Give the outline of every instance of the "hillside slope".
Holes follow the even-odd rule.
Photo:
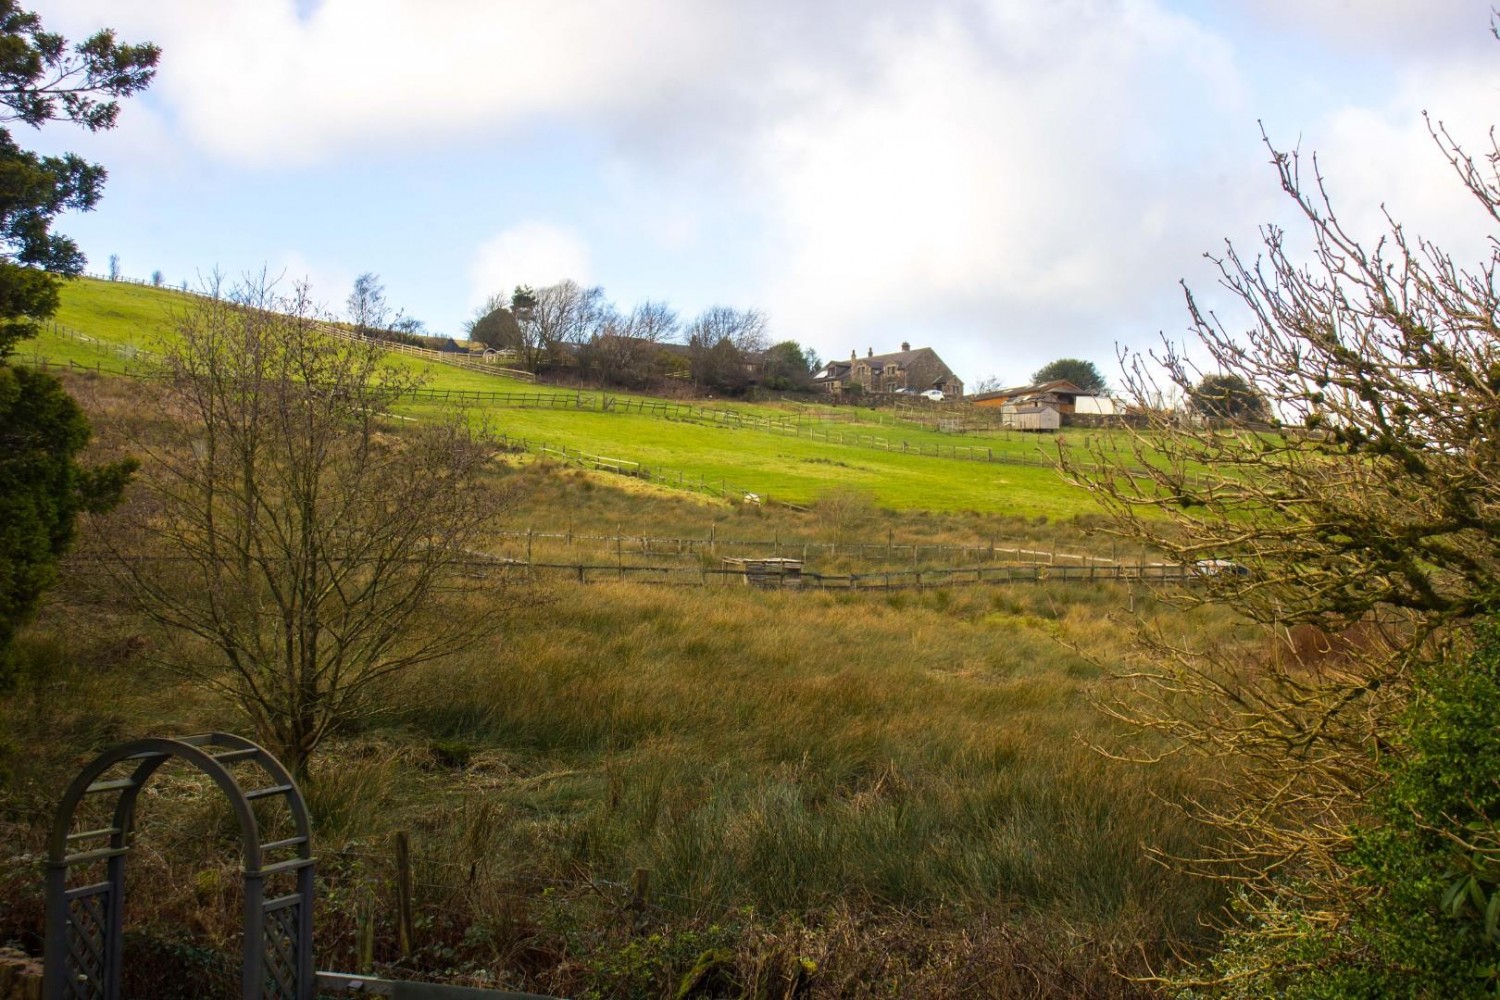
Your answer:
[[[578,393],[392,354],[392,363],[415,368],[425,377],[425,391],[403,411],[419,418],[458,404],[521,448],[569,462],[630,473],[669,487],[807,505],[835,489],[857,489],[881,507],[896,510],[967,511],[1027,516],[1066,516],[1093,511],[1092,500],[1057,477],[1049,458],[1059,439],[1008,432],[942,433],[922,423],[880,411],[802,403],[667,405],[648,397],[614,392]],[[123,374],[148,374],[150,354],[173,335],[174,319],[192,307],[193,296],[178,291],[83,278],[66,283],[56,324],[21,348],[21,357],[36,363],[74,365]]]

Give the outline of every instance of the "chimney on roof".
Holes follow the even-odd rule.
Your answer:
[[[873,348],[868,346],[867,351],[867,357],[873,357]]]
[[[911,350],[909,342],[901,342],[901,350],[904,352],[908,352]]]

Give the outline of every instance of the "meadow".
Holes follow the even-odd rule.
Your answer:
[[[400,675],[363,720],[336,734],[306,777],[319,859],[318,965],[582,997],[1152,997],[1151,972],[1208,944],[1224,892],[1151,854],[1193,855],[1206,835],[1175,804],[1216,794],[1215,777],[1170,760],[1146,767],[1102,755],[1120,733],[1093,703],[1110,695],[1109,670],[1131,659],[1130,614],[1237,643],[1240,626],[1215,612],[1183,613],[1138,584],[1036,584],[862,594],[479,581],[451,598],[453,613],[491,616],[502,625],[492,641]],[[964,546],[1028,549],[1033,559],[1150,557],[1103,541],[1086,498],[1047,469],[907,454],[739,427],[613,411],[493,407],[468,410],[510,436],[546,435],[577,448],[762,486],[796,506],[745,503],[515,453],[494,467],[495,483],[513,497],[487,547],[504,554],[622,559],[624,535],[814,546],[824,568],[943,563]],[[150,624],[113,592],[90,560],[88,538],[115,530],[110,514],[86,524],[84,545],[21,643],[25,677],[0,705],[0,939],[34,949],[42,908],[36,863],[61,783],[91,754],[127,737],[244,728],[229,703],[161,665],[168,655],[213,656]],[[207,983],[224,974],[237,930],[233,828],[212,789],[191,773],[172,771],[143,807],[129,915],[140,995],[162,999],[164,981]],[[65,294],[64,323],[98,342],[54,330],[21,349],[54,362],[97,360],[101,373],[64,376],[96,423],[96,455],[121,455],[159,420],[150,379],[109,376],[148,332],[169,330],[156,290],[77,281]],[[393,837],[410,835],[416,880],[414,949],[403,955],[395,929]],[[889,436],[892,416],[843,409],[838,426]],[[909,431],[990,448],[1004,436],[943,434],[916,425]],[[780,419],[810,408],[778,402],[733,409]],[[490,377],[433,365],[430,387]],[[724,552],[689,548],[680,559],[715,563]],[[433,413],[436,402],[414,402],[406,416]],[[522,542],[527,530],[563,536]]]
[[[1169,763],[1148,769],[1106,760],[1090,746],[1115,735],[1090,702],[1104,660],[1124,655],[1128,640],[1111,620],[1128,598],[1118,587],[1023,588],[863,596],[608,585],[530,591],[519,609],[478,604],[472,610],[509,616],[501,636],[486,646],[402,676],[374,717],[334,739],[306,782],[320,860],[319,965],[383,971],[572,996],[672,996],[706,954],[719,965],[710,995],[755,995],[753,984],[811,963],[803,996],[1148,996],[1149,989],[1122,980],[1202,944],[1221,891],[1148,857],[1147,846],[1191,855],[1202,833],[1167,803],[1213,792],[1199,776]],[[83,758],[122,738],[240,727],[229,707],[151,661],[176,639],[145,626],[77,572],[24,640],[34,679],[0,703],[6,863],[0,874],[0,937],[26,942],[41,917],[36,859],[59,785]],[[232,954],[235,934],[235,836],[216,792],[192,773],[172,772],[143,810],[130,924],[171,954]],[[417,951],[403,959],[396,944],[392,841],[407,832],[416,860]],[[633,890],[644,870],[650,889],[638,903]]]
[[[670,481],[713,488],[722,495],[747,494],[806,506],[839,487],[858,490],[883,509],[1059,517],[1087,514],[1096,509],[1087,495],[1062,483],[1052,465],[1057,448],[1103,446],[1123,451],[1130,446],[1126,434],[1097,431],[1038,436],[997,429],[944,432],[933,428],[930,413],[909,420],[896,411],[805,402],[729,403],[714,401],[699,405],[709,413],[693,418],[655,416],[630,409],[630,403],[659,402],[625,392],[571,392],[393,354],[390,362],[421,374],[428,397],[407,402],[399,411],[420,419],[458,405],[502,435],[536,449],[548,446],[638,464]],[[21,356],[32,361],[141,374],[149,372],[149,354],[172,338],[175,321],[196,301],[189,294],[82,277],[66,284],[56,326],[20,346]],[[587,401],[575,406],[519,405],[485,397],[496,394],[571,396]],[[996,461],[949,458],[954,453],[993,456]],[[723,418],[723,414],[744,416],[743,425]],[[785,427],[800,422],[800,434]]]

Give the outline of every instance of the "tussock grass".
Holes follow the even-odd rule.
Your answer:
[[[741,977],[757,948],[778,935],[809,934],[803,945],[833,964],[871,961],[873,941],[902,927],[903,947],[963,947],[942,928],[985,926],[1035,961],[1089,977],[1133,948],[1162,960],[1167,941],[1191,947],[1219,900],[1215,890],[1146,859],[1145,844],[1187,852],[1199,834],[1165,804],[1203,790],[1191,773],[1129,768],[1101,759],[1081,741],[1109,735],[1087,698],[1096,668],[1059,645],[1058,638],[1089,642],[1106,656],[1123,645],[1105,618],[1126,599],[1118,588],[1098,586],[1081,602],[1045,589],[856,596],[604,586],[558,588],[491,646],[403,675],[382,718],[341,736],[307,782],[326,886],[319,933],[327,964],[354,967],[360,921],[378,920],[381,961],[392,961],[390,835],[411,831],[427,944],[465,957],[472,979],[578,994],[612,976],[674,984],[690,969],[707,926],[724,932]],[[32,657],[46,672],[0,706],[13,752],[6,757],[5,822],[16,843],[39,847],[50,782],[58,782],[89,752],[123,737],[225,726],[225,708],[149,666],[150,635],[120,651],[48,617],[27,633]],[[211,791],[188,779],[142,812],[142,842],[152,844],[153,901],[138,918],[201,927],[200,941],[233,940],[234,829]],[[652,872],[647,923],[694,945],[626,975],[613,965],[632,943],[624,889],[638,867]],[[963,961],[929,951],[905,973],[908,995],[940,996]],[[474,970],[498,964],[510,978],[485,978]],[[587,971],[561,958],[579,948]],[[1093,942],[1083,962],[1071,941]],[[76,610],[65,598],[48,615]]]
[[[433,740],[462,740],[477,748],[507,748],[512,768],[535,772],[495,793],[503,809],[535,820],[555,838],[538,861],[557,874],[581,865],[616,881],[649,867],[666,905],[690,916],[747,905],[768,913],[804,912],[855,899],[875,908],[1045,911],[1102,926],[1153,914],[1167,919],[1161,932],[1188,938],[1215,892],[1171,875],[1142,855],[1143,842],[1186,851],[1197,833],[1160,804],[1195,786],[1189,775],[1164,770],[1148,777],[1102,760],[1079,741],[1102,725],[1082,696],[1093,667],[1059,650],[1045,599],[998,624],[982,599],[942,601],[938,595],[896,609],[885,602],[749,592],[733,596],[608,585],[559,593],[542,617],[497,648],[410,676],[403,725]]]
[[[1130,640],[1110,618],[1126,607],[1233,640],[1232,621],[1186,619],[1116,585],[851,594],[608,585],[555,587],[518,613],[501,639],[404,674],[383,693],[381,713],[332,739],[306,783],[320,861],[319,957],[323,967],[358,968],[362,927],[373,927],[377,969],[573,996],[672,996],[697,981],[697,996],[1144,996],[1148,991],[1117,977],[1198,945],[1221,900],[1216,890],[1147,859],[1147,845],[1189,854],[1201,835],[1170,804],[1207,791],[1200,776],[1169,763],[1144,769],[1108,762],[1087,746],[1113,734],[1089,700],[1102,682],[1098,664],[1126,657]],[[35,864],[59,789],[91,754],[128,737],[242,728],[227,704],[152,665],[156,652],[182,639],[152,630],[77,564],[24,638],[25,681],[0,701],[0,938],[34,946],[41,919]],[[1090,543],[1087,523],[964,512],[936,515],[852,501],[803,514],[709,503],[689,496],[615,489],[609,479],[530,462],[497,473],[525,486],[531,505],[518,516],[540,529],[848,542],[858,538],[966,545],[996,536],[1065,550]],[[233,823],[212,789],[189,773],[171,772],[141,813],[131,921],[159,944],[232,952],[238,917]],[[99,455],[119,454],[122,431],[146,435],[163,416],[138,381],[72,379],[100,430]],[[394,942],[391,836],[413,837],[419,951],[403,961]],[[629,888],[639,868],[651,873],[646,905],[632,908]],[[485,596],[466,595],[453,613],[488,613]]]

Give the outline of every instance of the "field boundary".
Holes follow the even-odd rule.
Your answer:
[[[1116,557],[1063,551],[1056,548],[1042,549],[1000,544],[1010,540],[998,537],[971,545],[914,542],[895,539],[892,533],[885,542],[815,542],[777,536],[769,539],[740,539],[719,537],[715,529],[703,537],[654,536],[631,534],[596,534],[567,531],[511,530],[494,531],[494,537],[525,541],[529,549],[533,542],[560,542],[570,547],[594,542],[595,547],[649,555],[681,555],[714,554],[720,551],[760,551],[775,556],[846,555],[900,557],[915,563],[925,555],[941,558],[950,553],[962,560],[993,562],[1002,557],[1017,557],[1012,560],[1027,565],[1116,565],[1122,561]]]
[[[1097,565],[1004,564],[1000,565],[841,573],[823,573],[805,570],[785,577],[754,576],[754,585],[765,589],[869,591],[922,590],[967,586],[1053,583],[1085,584],[1103,582],[1182,583],[1208,580],[1194,565],[1158,562]],[[495,557],[454,560],[449,566],[471,580],[520,577],[531,582],[569,582],[581,584],[635,582],[684,587],[751,586],[752,576],[744,567],[704,567],[589,563],[537,562]],[[132,564],[191,564],[195,560],[184,556],[127,556],[114,558]],[[95,559],[75,560],[73,571],[110,572]]]
[[[1070,566],[1037,564],[829,574],[803,570],[799,577],[756,577],[754,586],[789,590],[896,591],[996,585],[1055,583],[1080,584],[1107,582],[1178,583],[1202,581],[1205,577],[1189,564],[1145,563]],[[639,582],[673,586],[751,586],[751,578],[743,568],[727,568],[506,561],[463,563],[465,571],[481,574],[498,567],[508,574],[523,573],[535,581],[572,582],[585,585],[612,582]]]

